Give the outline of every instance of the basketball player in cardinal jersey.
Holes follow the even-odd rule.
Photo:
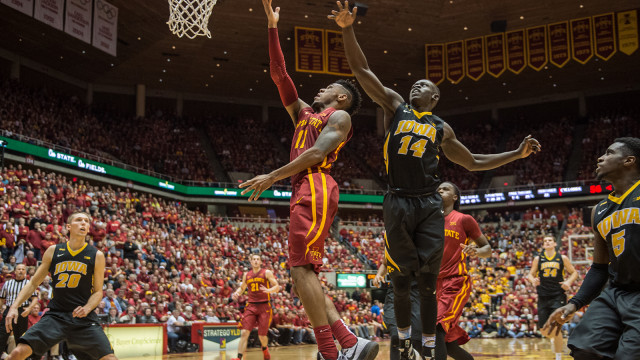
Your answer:
[[[270,300],[270,294],[280,291],[280,287],[272,271],[262,268],[262,261],[260,255],[254,253],[250,258],[252,268],[249,272],[244,274],[242,283],[238,289],[232,294],[232,298],[236,301],[243,292],[248,288],[248,302],[245,308],[241,324],[241,338],[238,349],[238,357],[231,360],[238,360],[242,358],[246,350],[248,338],[253,328],[258,326],[258,334],[262,347],[264,358],[266,360],[270,359],[270,355],[268,349],[268,331],[272,317],[272,310]]]
[[[460,190],[456,185],[450,182],[442,182],[437,189],[442,199],[445,223],[445,238],[444,251],[436,286],[438,305],[435,356],[435,360],[446,360],[447,355],[457,360],[469,360],[474,358],[468,352],[459,346],[469,341],[469,335],[457,324],[471,293],[471,279],[467,270],[466,257],[489,257],[491,253],[490,245],[473,217],[459,212],[460,200]]]
[[[277,87],[283,104],[292,119],[295,130],[290,153],[290,163],[268,174],[260,175],[242,184],[243,194],[253,191],[248,201],[255,200],[276,181],[290,177],[293,189],[290,206],[290,221],[288,246],[290,271],[297,292],[312,325],[318,345],[320,359],[333,360],[340,358],[366,360],[374,359],[378,351],[378,343],[355,337],[343,323],[330,299],[325,294],[317,276],[324,256],[324,243],[337,210],[339,194],[337,185],[329,173],[340,150],[352,136],[351,117],[358,109],[363,99],[352,81],[338,80],[318,92],[311,106],[299,99],[295,86],[287,73],[283,55],[280,47],[277,26],[280,8],[272,9],[271,0],[262,0],[268,21],[269,47],[271,76]],[[333,340],[334,335],[342,347],[340,354]]]

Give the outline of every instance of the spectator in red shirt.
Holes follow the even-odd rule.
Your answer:
[[[36,222],[33,229],[28,232],[27,239],[27,248],[33,251],[36,259],[40,259],[40,250],[42,245],[42,241],[44,237],[44,233],[40,229],[41,224],[38,222]]]
[[[34,266],[33,267],[37,266],[37,260],[34,255],[34,251],[30,250],[28,251],[27,252],[27,256],[24,258],[23,263],[24,264],[28,267]]]

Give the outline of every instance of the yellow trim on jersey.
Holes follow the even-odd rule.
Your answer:
[[[456,297],[453,304],[451,311],[451,315],[439,321],[442,322],[449,320],[453,318],[460,307],[461,306],[465,305],[466,304],[462,304],[462,297],[465,293],[468,287],[469,287],[470,277],[466,276],[461,290]]]
[[[547,261],[551,261],[554,260],[555,257],[557,253],[554,250],[554,253],[552,257],[551,258],[547,257],[546,252],[544,252],[544,255],[547,260]]]
[[[316,197],[313,179],[313,174],[310,168],[308,170],[308,176],[310,185],[312,201],[312,225],[311,225],[307,234],[304,238],[308,237],[315,226],[317,220],[316,217]]]
[[[390,137],[390,132],[388,132],[383,146],[383,155],[386,171],[388,175],[388,160],[389,162],[388,155],[388,145]]]
[[[414,109],[412,109],[413,112],[415,116],[419,119],[420,119],[425,115],[432,115],[432,112],[419,112]]]
[[[626,197],[630,193],[637,187],[640,185],[640,181],[638,181],[622,195],[623,196],[617,197],[613,196],[613,193],[609,194],[608,199],[618,204],[621,204],[622,202]]]
[[[85,243],[80,249],[75,251],[70,248],[69,245],[69,241],[68,243],[67,241],[66,246],[69,252],[72,256],[75,256],[84,250],[88,244],[88,243],[85,242]]]
[[[395,262],[390,256],[387,249],[389,248],[389,245],[386,233],[384,233],[384,237],[386,245],[385,248],[385,257],[390,265],[393,265],[396,269],[397,271],[401,272],[399,267]]]
[[[334,162],[335,163],[336,162],[338,158],[338,154],[341,149],[346,143],[347,142],[341,142],[338,146],[334,151],[335,155],[335,158],[332,164],[328,164],[327,163],[329,156],[329,155],[326,156],[320,166],[320,168],[330,168]]]
[[[307,246],[306,250],[305,255],[306,256],[310,250],[311,245],[313,245],[319,238],[325,225],[327,212],[327,194],[326,175],[323,173],[321,173],[322,180],[323,198],[322,213],[322,217],[321,222],[315,236],[312,240]],[[315,217],[315,206],[313,210],[314,212],[314,219]]]

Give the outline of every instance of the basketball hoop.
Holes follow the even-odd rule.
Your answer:
[[[170,18],[167,23],[172,33],[179,37],[186,36],[192,40],[196,37],[205,35],[211,39],[211,33],[208,28],[208,21],[217,0],[168,0],[170,8]]]

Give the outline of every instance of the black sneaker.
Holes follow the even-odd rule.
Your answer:
[[[400,352],[400,360],[421,360],[421,356],[417,350],[413,348],[411,341],[411,339],[406,339],[404,340],[400,340],[399,350]]]

